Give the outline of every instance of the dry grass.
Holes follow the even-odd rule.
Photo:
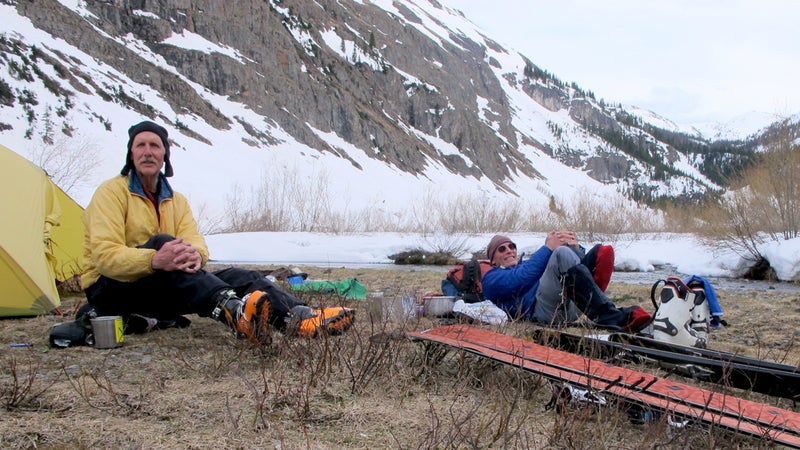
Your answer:
[[[355,328],[342,336],[309,340],[286,338],[276,333],[273,344],[262,353],[231,337],[222,324],[194,316],[192,327],[126,337],[124,346],[110,351],[84,347],[56,350],[46,346],[50,325],[72,318],[52,316],[2,321],[3,352],[0,361],[0,448],[299,448],[616,448],[768,448],[766,443],[718,430],[667,428],[663,422],[635,426],[616,408],[569,408],[561,413],[544,408],[553,393],[549,383],[536,375],[454,351],[425,351],[425,347],[390,334],[402,328],[420,330],[435,325],[427,318],[400,324],[372,323],[362,302],[351,304],[360,310]],[[712,347],[798,365],[800,354],[795,327],[800,321],[800,296],[772,291],[759,293],[719,292],[731,326],[713,333]],[[357,278],[372,291],[384,291],[386,296],[437,291],[442,271],[424,270],[415,272],[308,268],[311,277],[332,279]],[[649,304],[647,287],[612,284],[610,292],[622,304]],[[792,409],[788,401],[738,391],[742,396]],[[529,324],[512,324],[502,331],[522,337],[530,328]],[[63,310],[70,312],[80,296],[65,298]],[[8,344],[30,342],[31,348],[10,348]],[[333,299],[307,298],[312,302],[334,303]]]

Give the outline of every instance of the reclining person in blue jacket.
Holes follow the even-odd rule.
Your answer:
[[[596,254],[590,251],[588,258],[572,231],[561,230],[549,232],[544,244],[530,258],[520,261],[515,244],[507,236],[495,235],[487,246],[487,256],[494,267],[483,276],[482,283],[484,296],[506,311],[512,319],[524,319],[544,324],[557,325],[576,321],[582,312],[597,326],[635,332],[640,330],[650,323],[652,316],[639,306],[619,308],[606,296],[593,277]]]

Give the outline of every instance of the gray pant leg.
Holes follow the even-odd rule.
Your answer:
[[[559,246],[553,253],[549,259],[537,289],[533,316],[538,323],[557,324],[578,320],[580,312],[572,301],[562,295],[563,287],[563,276],[570,268],[580,263],[580,259],[574,251],[566,246]]]

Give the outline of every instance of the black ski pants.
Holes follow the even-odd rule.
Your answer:
[[[131,282],[122,282],[103,276],[85,290],[89,304],[96,308],[98,315],[119,315],[125,318],[133,314],[137,314],[162,320],[170,320],[179,315],[188,314],[195,314],[205,317],[210,316],[217,303],[216,294],[224,290],[233,289],[240,298],[251,292],[258,290],[265,292],[270,302],[270,322],[281,329],[285,327],[284,319],[291,307],[305,304],[291,294],[278,287],[258,271],[231,267],[213,272],[201,270],[195,273],[157,270],[152,274]],[[158,250],[164,243],[175,238],[169,235],[161,234],[153,237],[140,247]]]

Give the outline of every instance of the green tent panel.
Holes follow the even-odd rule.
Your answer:
[[[51,312],[61,304],[56,287],[57,269],[61,278],[66,279],[80,272],[83,234],[83,228],[80,218],[83,210],[52,182],[43,170],[6,147],[0,144],[0,191],[5,194],[0,206],[2,218],[0,222],[0,317],[29,316]]]
[[[333,281],[327,280],[307,280],[297,284],[290,284],[291,288],[296,291],[308,292],[318,294],[335,296],[341,299],[351,299],[362,300],[366,299],[366,286],[356,280],[354,277],[353,279],[337,280]]]

